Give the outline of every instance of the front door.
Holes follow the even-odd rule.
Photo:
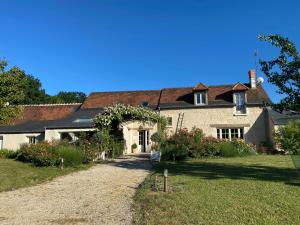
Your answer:
[[[145,152],[146,150],[146,144],[145,137],[146,139],[145,130],[141,130],[140,132],[139,130],[139,144],[140,150],[141,152]]]
[[[0,149],[3,149],[3,136],[0,136]]]

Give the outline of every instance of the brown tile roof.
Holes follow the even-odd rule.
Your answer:
[[[36,105],[24,105],[22,114],[16,119],[13,122],[13,124],[19,124],[24,123],[30,121],[42,121],[55,120],[64,118],[79,108],[81,104],[79,103],[77,104],[56,104]]]
[[[206,86],[202,83],[198,83],[194,88],[194,91],[203,91],[208,90],[208,87]]]
[[[160,103],[161,106],[169,106],[173,104],[175,106],[186,106],[194,104],[193,89],[192,87],[188,88],[175,88],[163,89],[161,96]],[[233,91],[232,89],[234,85],[220,85],[216,86],[208,86],[208,105],[214,106],[221,105],[229,105],[233,104]],[[247,86],[247,84],[241,84],[243,88],[247,88],[247,100],[249,104],[262,104],[263,102],[267,103],[271,102],[268,96],[262,87],[258,86],[256,89],[252,89]]]
[[[90,95],[84,102],[81,108],[102,108],[120,103],[127,105],[129,105],[138,106],[143,104],[143,102],[148,102],[149,106],[157,106],[159,99],[161,90],[147,90],[145,91],[133,91],[111,92],[95,92]]]
[[[135,106],[142,105],[146,100],[152,108],[185,107],[194,107],[194,98],[193,94],[194,90],[194,87],[187,87],[185,88],[167,88],[160,90],[153,90],[151,91],[147,90],[143,91],[103,92],[96,92],[91,94],[86,100],[81,107],[82,109],[87,108],[102,108],[113,105],[117,103],[129,104]],[[255,89],[251,89],[248,84],[243,84],[239,83],[236,85],[228,85],[208,86],[208,106],[233,105],[233,87],[235,87],[235,90],[247,90],[247,99],[249,104],[263,104],[263,102],[268,103],[270,102],[270,100],[263,88],[259,86]]]
[[[239,83],[238,83],[234,85],[232,89],[234,91],[247,91],[249,88],[243,84]]]

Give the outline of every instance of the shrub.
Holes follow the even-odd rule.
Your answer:
[[[279,147],[281,148],[289,154],[298,155],[300,155],[300,120],[296,120],[298,121],[291,122],[287,125],[285,126],[279,127],[278,131],[275,134],[275,140]]]
[[[65,142],[54,142],[50,143],[46,142],[39,142],[33,145],[25,144],[21,146],[20,150],[18,150],[16,158],[17,160],[34,164],[36,166],[59,166],[61,163],[61,158],[65,159],[64,160],[64,165],[68,167],[69,166],[77,166],[83,163],[88,163],[91,157],[87,152],[85,148],[85,150],[72,144]]]
[[[56,150],[54,145],[49,144],[51,143],[43,142],[39,142],[39,143],[32,145],[26,144],[22,145],[19,151],[18,151],[16,159],[20,161],[33,163],[36,166],[55,166],[59,164],[59,155]]]
[[[210,157],[219,155],[219,148],[218,143],[221,142],[217,139],[212,137],[204,137],[196,144],[198,145],[193,146],[193,148],[189,150],[189,156],[192,157],[196,158],[205,157]]]
[[[174,158],[177,160],[182,160],[188,157],[188,150],[186,146],[178,145],[170,143],[168,143],[164,146],[162,146],[161,151],[161,156],[163,160],[173,160]]]
[[[137,144],[135,143],[131,145],[132,150],[133,149],[136,149],[137,148]]]
[[[14,158],[16,157],[16,153],[18,152],[15,151],[6,149],[2,149],[1,151],[0,149],[0,158]]]
[[[238,152],[237,150],[231,142],[227,141],[222,141],[224,142],[220,142],[218,145],[220,153],[220,156],[227,157],[231,157],[238,156]]]
[[[231,142],[231,143],[238,153],[238,156],[243,156],[256,154],[256,152],[252,146],[248,144],[243,140],[239,139],[233,139]]]
[[[116,138],[112,138],[110,142],[111,144],[111,149],[108,153],[108,156],[112,158],[116,158],[122,155],[123,155],[124,149],[124,140],[120,139],[122,140]]]
[[[223,141],[218,144],[218,145],[220,152],[220,156],[227,157],[243,156],[256,154],[255,150],[248,144],[243,140],[238,139],[234,139],[231,141]]]
[[[84,152],[79,150],[79,149],[72,145],[58,145],[56,149],[60,159],[63,158],[64,160],[64,166],[68,167],[70,166],[74,167],[78,166],[83,163],[85,158],[84,156]]]
[[[95,144],[87,142],[88,143],[78,145],[77,148],[78,148],[83,152],[84,158],[83,163],[87,163],[91,162],[96,159],[99,152],[100,152],[99,147]]]

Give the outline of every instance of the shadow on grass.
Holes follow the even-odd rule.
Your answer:
[[[194,177],[198,177],[204,179],[218,179],[227,178],[235,180],[256,180],[278,182],[283,182],[286,184],[296,186],[300,186],[300,181],[296,169],[288,168],[282,168],[269,166],[257,165],[250,165],[221,163],[207,162],[202,161],[200,162],[188,162],[183,161],[183,162],[174,163],[166,162],[159,164],[155,168],[158,173],[162,173],[165,168],[169,170],[169,175],[185,175]]]

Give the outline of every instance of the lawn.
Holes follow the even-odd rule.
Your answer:
[[[72,172],[77,170],[86,168],[89,166],[85,166],[78,168],[66,168],[63,170],[53,167],[35,167],[30,164],[26,163],[19,162],[11,159],[0,159],[0,192],[5,191],[13,190],[19,188],[37,184],[50,180],[58,176],[64,175]]]
[[[137,225],[145,224],[150,225],[156,225],[211,224],[216,225],[220,224],[231,225],[239,224],[268,225],[274,225],[278,224],[287,225],[300,225],[300,186],[299,177],[292,162],[291,157],[287,156],[253,156],[237,158],[228,158],[193,160],[175,163],[161,163],[154,168],[155,172],[147,178],[145,182],[139,189],[135,197],[135,206],[136,210],[135,221]],[[162,175],[164,167],[169,170],[169,183],[170,191],[167,193],[162,192]],[[159,191],[154,191],[152,187],[156,176],[158,175]]]

